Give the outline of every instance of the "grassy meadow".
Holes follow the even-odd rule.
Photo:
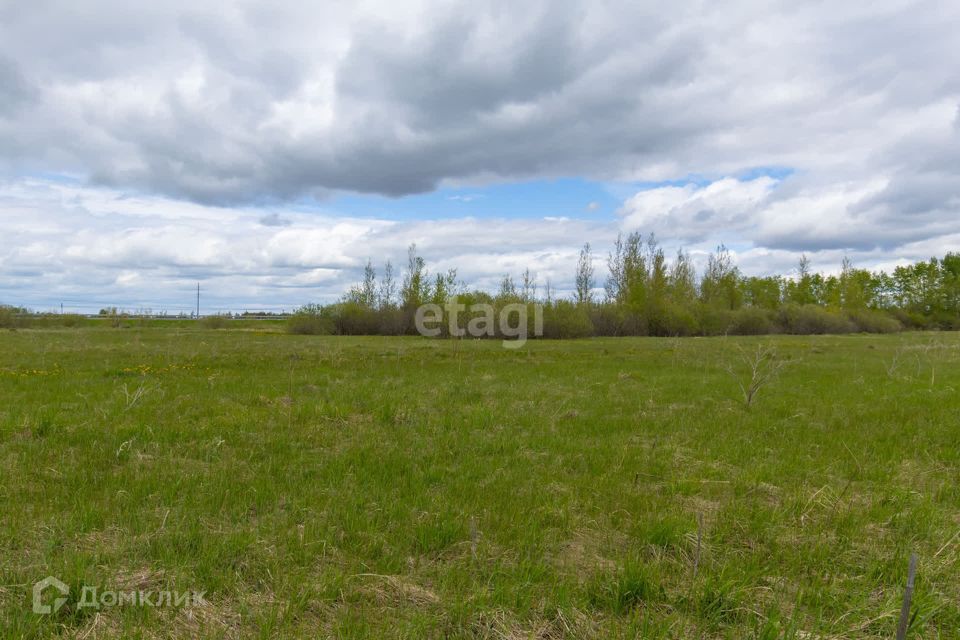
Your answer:
[[[0,638],[894,638],[911,552],[919,557],[910,638],[960,638],[960,335],[954,333],[738,338],[624,338],[529,342],[520,350],[503,349],[499,341],[379,337],[293,336],[268,322],[252,327],[216,330],[187,326],[0,331]],[[102,589],[204,591],[205,602],[193,607],[77,607],[84,586]],[[31,611],[31,586],[50,574],[70,585],[67,603],[51,616]],[[759,346],[775,350],[772,375],[747,407],[739,383],[749,386],[748,362]]]

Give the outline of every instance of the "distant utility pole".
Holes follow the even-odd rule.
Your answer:
[[[199,319],[200,315],[200,284],[198,281],[197,286],[196,311],[196,318]]]

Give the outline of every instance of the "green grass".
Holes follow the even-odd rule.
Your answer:
[[[290,336],[267,326],[241,331],[172,326],[0,332],[0,630],[2,637],[673,638],[893,638],[910,552],[920,556],[911,638],[960,638],[960,453],[960,335],[910,334],[879,336],[531,341],[522,350],[505,350],[495,341]],[[82,588],[206,591],[207,604],[192,608],[76,608]],[[728,364],[745,371],[740,355],[770,343],[786,365],[747,408]],[[52,617],[31,613],[30,587],[49,574],[71,585],[71,601]],[[700,563],[693,579],[698,517],[703,521]]]

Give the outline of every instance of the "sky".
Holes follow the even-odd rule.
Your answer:
[[[607,252],[619,232],[654,233],[669,254],[683,247],[700,265],[721,242],[732,250],[740,270],[749,275],[790,274],[804,253],[818,270],[835,272],[845,255],[858,267],[884,269],[960,249],[960,2],[653,2],[612,0],[289,2],[0,1],[0,303],[88,312],[107,306],[172,313],[190,310],[200,281],[203,312],[290,309],[307,302],[333,302],[359,279],[366,260],[403,268],[408,244],[415,242],[432,272],[455,268],[466,286],[493,289],[504,275],[529,271],[562,294],[571,289],[578,249],[590,241],[601,281]]]

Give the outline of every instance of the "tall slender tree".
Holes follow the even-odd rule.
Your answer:
[[[416,244],[414,242],[408,249],[408,264],[401,291],[402,303],[406,309],[414,309],[425,303],[430,297],[430,285],[424,259],[417,254]]]
[[[523,272],[521,286],[521,298],[524,302],[529,303],[536,300],[537,288],[537,284],[535,276],[532,275],[528,266]]]
[[[591,246],[589,242],[586,242],[580,252],[577,265],[575,284],[576,288],[575,295],[576,304],[580,305],[589,306],[593,302],[594,274],[594,268],[592,262]]]
[[[386,309],[393,306],[396,295],[396,283],[394,277],[394,272],[392,263],[388,260],[385,265],[379,288],[378,297],[378,306],[382,309]]]

